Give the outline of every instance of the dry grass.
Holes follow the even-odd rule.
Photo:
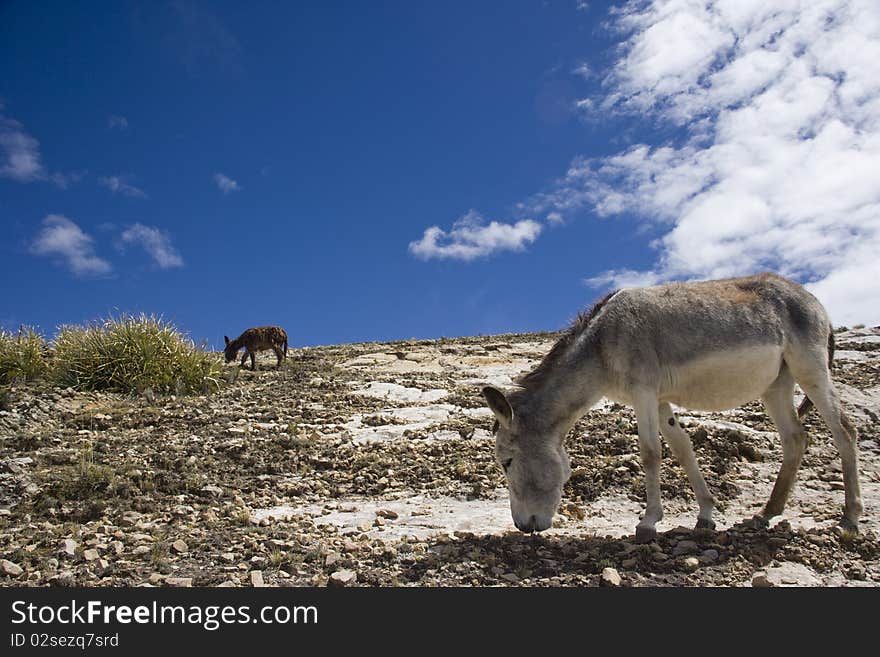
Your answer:
[[[33,381],[43,376],[47,370],[47,352],[48,346],[44,337],[34,329],[27,327],[23,327],[16,333],[0,330],[0,384],[7,384],[19,381]]]
[[[113,317],[84,326],[65,326],[61,328],[54,344],[54,356],[50,373],[56,383],[80,390],[107,390],[142,393],[148,390],[156,393],[179,394],[206,392],[217,389],[221,366],[216,356],[201,349],[172,325],[160,318],[144,315],[134,316],[124,315],[117,318]]]

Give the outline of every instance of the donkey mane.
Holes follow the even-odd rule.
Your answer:
[[[588,310],[580,311],[568,327],[538,365],[532,370],[520,376],[515,383],[524,388],[533,388],[541,385],[551,374],[570,346],[583,334],[589,330],[592,322],[608,302],[620,289],[615,289],[596,301]]]

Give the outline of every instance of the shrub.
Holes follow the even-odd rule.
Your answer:
[[[117,318],[112,317],[84,326],[63,326],[56,339],[52,375],[58,384],[81,390],[111,390],[125,392],[153,392],[179,394],[208,391],[219,386],[218,382],[221,366],[216,356],[201,349],[169,323],[158,317],[142,315],[136,316],[124,315]]]
[[[6,384],[19,380],[35,380],[44,374],[47,369],[47,344],[43,336],[31,328],[23,327],[16,333],[0,330],[0,384]]]

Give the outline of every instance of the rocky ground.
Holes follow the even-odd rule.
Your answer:
[[[843,501],[840,462],[829,433],[814,410],[805,422],[813,439],[785,515],[766,530],[744,524],[765,502],[780,462],[780,442],[759,403],[719,414],[680,412],[708,482],[719,503],[717,531],[692,532],[697,508],[682,468],[665,452],[662,485],[666,513],[657,542],[637,546],[631,536],[645,500],[633,412],[625,407],[603,402],[582,419],[567,440],[574,471],[552,530],[532,537],[513,530],[502,473],[493,458],[492,419],[479,394],[481,383],[504,385],[539,361],[557,336],[538,334],[346,345],[294,350],[280,371],[270,369],[275,355],[261,359],[257,373],[230,367],[222,391],[202,397],[129,397],[22,385],[0,392],[0,584],[10,586],[515,585],[703,586],[880,585],[880,327],[839,332],[834,375],[859,430],[865,516],[857,536],[834,529]]]

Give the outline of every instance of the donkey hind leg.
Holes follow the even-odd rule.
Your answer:
[[[283,352],[281,348],[277,346],[273,346],[273,350],[277,358],[277,362],[276,369],[280,368],[282,362],[283,356]]]
[[[255,372],[256,371],[255,360],[255,355],[256,351],[248,351],[249,354],[251,362],[251,370]]]
[[[845,491],[845,500],[844,515],[840,523],[842,527],[852,531],[857,531],[857,524],[863,510],[860,491],[858,468],[858,434],[856,428],[845,414],[839,397],[833,385],[827,365],[824,361],[819,361],[823,366],[818,375],[800,377],[801,372],[796,373],[797,379],[806,394],[813,402],[831,432],[841,457]]]
[[[712,517],[714,506],[714,501],[700,470],[693,451],[691,440],[680,425],[669,403],[662,403],[659,407],[659,421],[660,431],[669,445],[671,450],[686,472],[699,506],[699,510],[696,528],[715,529],[715,524]]]
[[[250,352],[246,349],[245,352],[242,357],[241,362],[241,367],[244,368]]]
[[[782,463],[769,499],[761,513],[756,517],[758,521],[767,521],[771,518],[781,514],[792,489],[796,474],[800,466],[808,441],[807,435],[795,411],[793,403],[794,379],[787,365],[783,364],[780,374],[763,395],[762,400],[766,410],[776,427],[781,439],[783,456]]]
[[[635,538],[637,542],[647,542],[656,539],[656,523],[662,519],[663,515],[660,491],[660,465],[662,457],[662,446],[660,441],[658,403],[656,394],[647,392],[636,397],[635,409],[637,421],[640,452],[644,472],[647,504],[645,514],[636,527]]]

